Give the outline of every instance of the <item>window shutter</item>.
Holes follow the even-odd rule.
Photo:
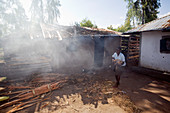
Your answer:
[[[160,42],[160,52],[166,51],[167,50],[166,45],[166,39],[161,39]]]

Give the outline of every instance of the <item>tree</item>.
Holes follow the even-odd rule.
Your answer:
[[[137,4],[138,3],[137,7],[135,8],[138,8],[141,3],[142,9],[142,16],[143,14],[142,18],[143,16],[142,23],[142,24],[147,23],[153,20],[157,19],[157,14],[159,13],[158,10],[161,5],[160,2],[160,0],[140,0],[142,1],[137,0],[135,3]]]
[[[32,0],[31,7],[30,8],[31,16],[31,20],[35,22],[39,22],[37,23],[41,22],[44,22],[44,13],[43,9],[44,11],[43,2],[42,0]]]
[[[132,29],[132,27],[130,23],[131,23],[130,19],[128,17],[125,21],[125,24],[117,28],[117,31],[120,32],[125,32],[131,29]]]
[[[20,29],[24,30],[26,26],[25,25],[26,21],[27,23],[27,16],[25,15],[25,11],[21,4],[19,0],[4,0],[0,1],[0,25],[1,35],[10,33],[16,30],[22,30]]]
[[[75,22],[74,25],[75,26],[80,27],[80,23],[79,22]]]
[[[158,12],[159,14],[158,10],[160,6],[160,0],[134,0],[136,1],[132,0],[126,0],[124,1],[128,2],[127,9],[128,7],[127,18],[131,18],[130,19],[133,23],[134,27],[135,25],[144,24],[151,21],[156,19],[157,17]]]
[[[83,19],[80,23],[80,26],[83,27],[98,28],[96,27],[98,26],[94,24],[88,19],[87,18]]]
[[[117,29],[114,29],[111,24],[109,27],[106,28],[114,31],[123,32],[127,31],[131,29],[132,29],[132,27],[130,23],[131,23],[130,18],[127,18],[125,21],[124,25],[119,26]]]
[[[118,30],[112,27],[114,26],[110,25],[110,26],[106,28],[114,31],[116,31]]]
[[[60,13],[58,7],[62,6],[61,5],[59,0],[48,0],[47,3],[47,8],[46,9],[47,13],[46,11],[47,15],[47,23],[53,24],[53,23],[57,22],[57,17],[59,17]]]
[[[59,9],[58,9],[61,5],[59,0],[32,0],[31,6],[30,8],[32,21],[36,22],[37,23],[46,23],[53,24],[57,22],[57,17],[59,17]]]
[[[127,6],[128,10],[126,15],[126,19],[124,25],[119,26],[117,29],[114,29],[116,31],[123,32],[124,32],[133,28],[134,27],[136,27],[138,25],[144,24],[151,21],[156,19],[159,12],[158,13],[158,9],[160,6],[160,0],[124,0],[129,3],[128,4]],[[114,30],[112,29],[114,28],[108,27],[109,29]]]

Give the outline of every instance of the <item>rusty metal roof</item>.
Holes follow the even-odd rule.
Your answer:
[[[168,16],[165,16],[161,18],[157,19],[143,25],[141,25],[137,27],[126,32],[124,33],[126,34],[138,32],[149,31],[159,30],[168,29],[170,28],[170,15],[166,15]]]

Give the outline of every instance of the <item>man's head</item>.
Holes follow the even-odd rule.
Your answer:
[[[119,47],[116,49],[116,53],[119,55],[121,51],[121,47]]]

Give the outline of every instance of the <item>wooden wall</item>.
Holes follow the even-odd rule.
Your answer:
[[[122,51],[124,54],[126,58],[127,64],[128,65],[138,65],[139,61],[140,49],[140,37],[135,36],[131,37],[133,36],[129,37],[122,37],[121,42]]]

